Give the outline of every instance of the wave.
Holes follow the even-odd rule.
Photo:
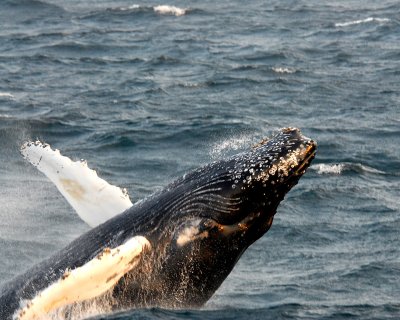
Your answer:
[[[0,99],[15,99],[15,96],[10,93],[6,92],[0,92]]]
[[[339,23],[335,23],[335,27],[345,27],[355,25],[372,22],[383,23],[388,22],[391,20],[388,18],[382,18],[368,17],[368,18],[357,20],[347,22]]]
[[[5,3],[3,4],[14,6],[19,6],[24,7],[28,6],[33,7],[39,7],[44,8],[42,7],[56,8],[61,9],[61,7],[54,4],[46,1],[36,0],[7,0],[3,2]]]
[[[153,7],[154,11],[159,14],[163,14],[179,16],[185,15],[187,11],[187,9],[183,9],[178,7],[165,5],[161,5]]]
[[[316,164],[318,165],[313,165],[309,168],[316,171],[317,171],[318,174],[332,174],[339,175],[342,173],[344,166],[344,164]]]
[[[190,9],[173,6],[168,5],[146,6],[137,4],[133,4],[133,5],[117,7],[113,7],[91,12],[81,17],[81,19],[100,18],[98,17],[105,18],[109,19],[109,14],[122,15],[128,15],[142,13],[155,13],[159,15],[167,15],[182,16],[188,13]]]
[[[285,74],[292,74],[296,72],[296,69],[284,67],[272,67],[272,71],[276,72],[274,73]]]
[[[341,175],[342,173],[347,171],[360,173],[381,174],[385,174],[385,172],[378,170],[374,168],[357,163],[348,163],[326,164],[322,163],[320,164],[316,164],[311,166],[310,169],[317,172],[317,174],[324,175],[324,174],[337,175]]]
[[[133,10],[140,9],[140,5],[134,4],[135,5],[131,5],[127,7],[122,7],[118,8],[118,10],[123,11],[128,11]]]

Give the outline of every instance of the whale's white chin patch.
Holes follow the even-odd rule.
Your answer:
[[[61,193],[67,200],[83,220],[92,227],[96,226],[131,207],[132,203],[127,193],[120,188],[112,185],[99,177],[95,171],[90,169],[84,161],[72,161],[68,157],[62,156],[58,150],[53,150],[50,146],[39,141],[34,142],[25,142],[21,148],[21,152],[25,159],[46,175],[56,186]]]
[[[14,315],[14,320],[28,320],[51,319],[51,314],[57,314],[57,310],[61,309],[69,305],[87,301],[104,295],[128,272],[133,270],[141,258],[144,252],[150,250],[151,246],[148,240],[142,236],[136,236],[127,241],[126,243],[113,249],[105,249],[96,257],[80,267],[73,270],[66,270],[63,276],[57,281],[39,293],[32,299],[21,303],[21,308]],[[109,306],[106,301],[102,301],[100,310],[97,310],[97,314],[108,311]],[[92,310],[90,315],[95,315]],[[61,319],[58,315],[56,319]]]

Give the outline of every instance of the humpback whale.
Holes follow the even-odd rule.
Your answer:
[[[58,153],[43,145],[28,144],[24,146],[25,156],[50,178],[76,210],[93,228],[50,257],[4,285],[0,290],[0,319],[78,319],[97,314],[144,307],[181,308],[199,308],[211,297],[231,271],[245,250],[270,229],[278,206],[286,194],[299,180],[315,156],[316,142],[304,136],[295,128],[284,128],[269,139],[263,141],[247,151],[209,164],[186,174],[155,194],[133,205],[124,193],[117,193],[106,199],[99,197],[92,201],[92,195],[112,187],[92,173],[84,184],[61,169],[71,166],[76,166],[86,172],[85,165],[68,162]],[[96,201],[100,214],[98,218],[84,214],[96,210]],[[51,165],[51,156],[59,161],[57,165]]]

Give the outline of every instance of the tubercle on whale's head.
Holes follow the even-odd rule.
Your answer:
[[[229,159],[208,166],[199,177],[206,176],[196,189],[201,190],[201,197],[203,204],[207,209],[200,215],[203,219],[195,233],[204,238],[209,237],[218,237],[239,238],[245,241],[245,248],[264,234],[271,226],[274,215],[279,204],[290,189],[295,185],[306,170],[315,155],[317,146],[316,142],[302,135],[299,129],[293,128],[284,128],[270,139],[264,140],[248,152],[241,153]],[[187,238],[184,236],[180,238],[183,244]]]
[[[233,169],[231,173],[231,184],[226,187],[227,194],[231,197],[239,197],[241,201],[240,210],[241,214],[236,217],[240,220],[228,225],[221,224],[220,229],[227,234],[240,232],[240,236],[247,239],[247,244],[251,244],[265,233],[272,224],[273,217],[279,204],[292,187],[297,184],[315,156],[317,146],[316,142],[302,135],[298,128],[284,128],[269,140],[265,140],[250,152],[239,155],[235,158]]]

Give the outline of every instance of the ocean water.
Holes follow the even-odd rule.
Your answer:
[[[312,166],[280,206],[271,230],[247,251],[222,286],[201,310],[135,310],[98,319],[400,319],[400,26],[398,1],[304,1],[178,1],[158,2],[123,0],[114,1],[46,0],[1,0],[0,8],[0,285],[56,251],[89,229],[77,216],[51,183],[20,156],[19,147],[25,140],[40,138],[74,159],[85,158],[104,180],[127,189],[133,201],[145,197],[191,169],[245,149],[282,127],[292,126],[301,128],[304,134],[318,141],[320,147]]]

